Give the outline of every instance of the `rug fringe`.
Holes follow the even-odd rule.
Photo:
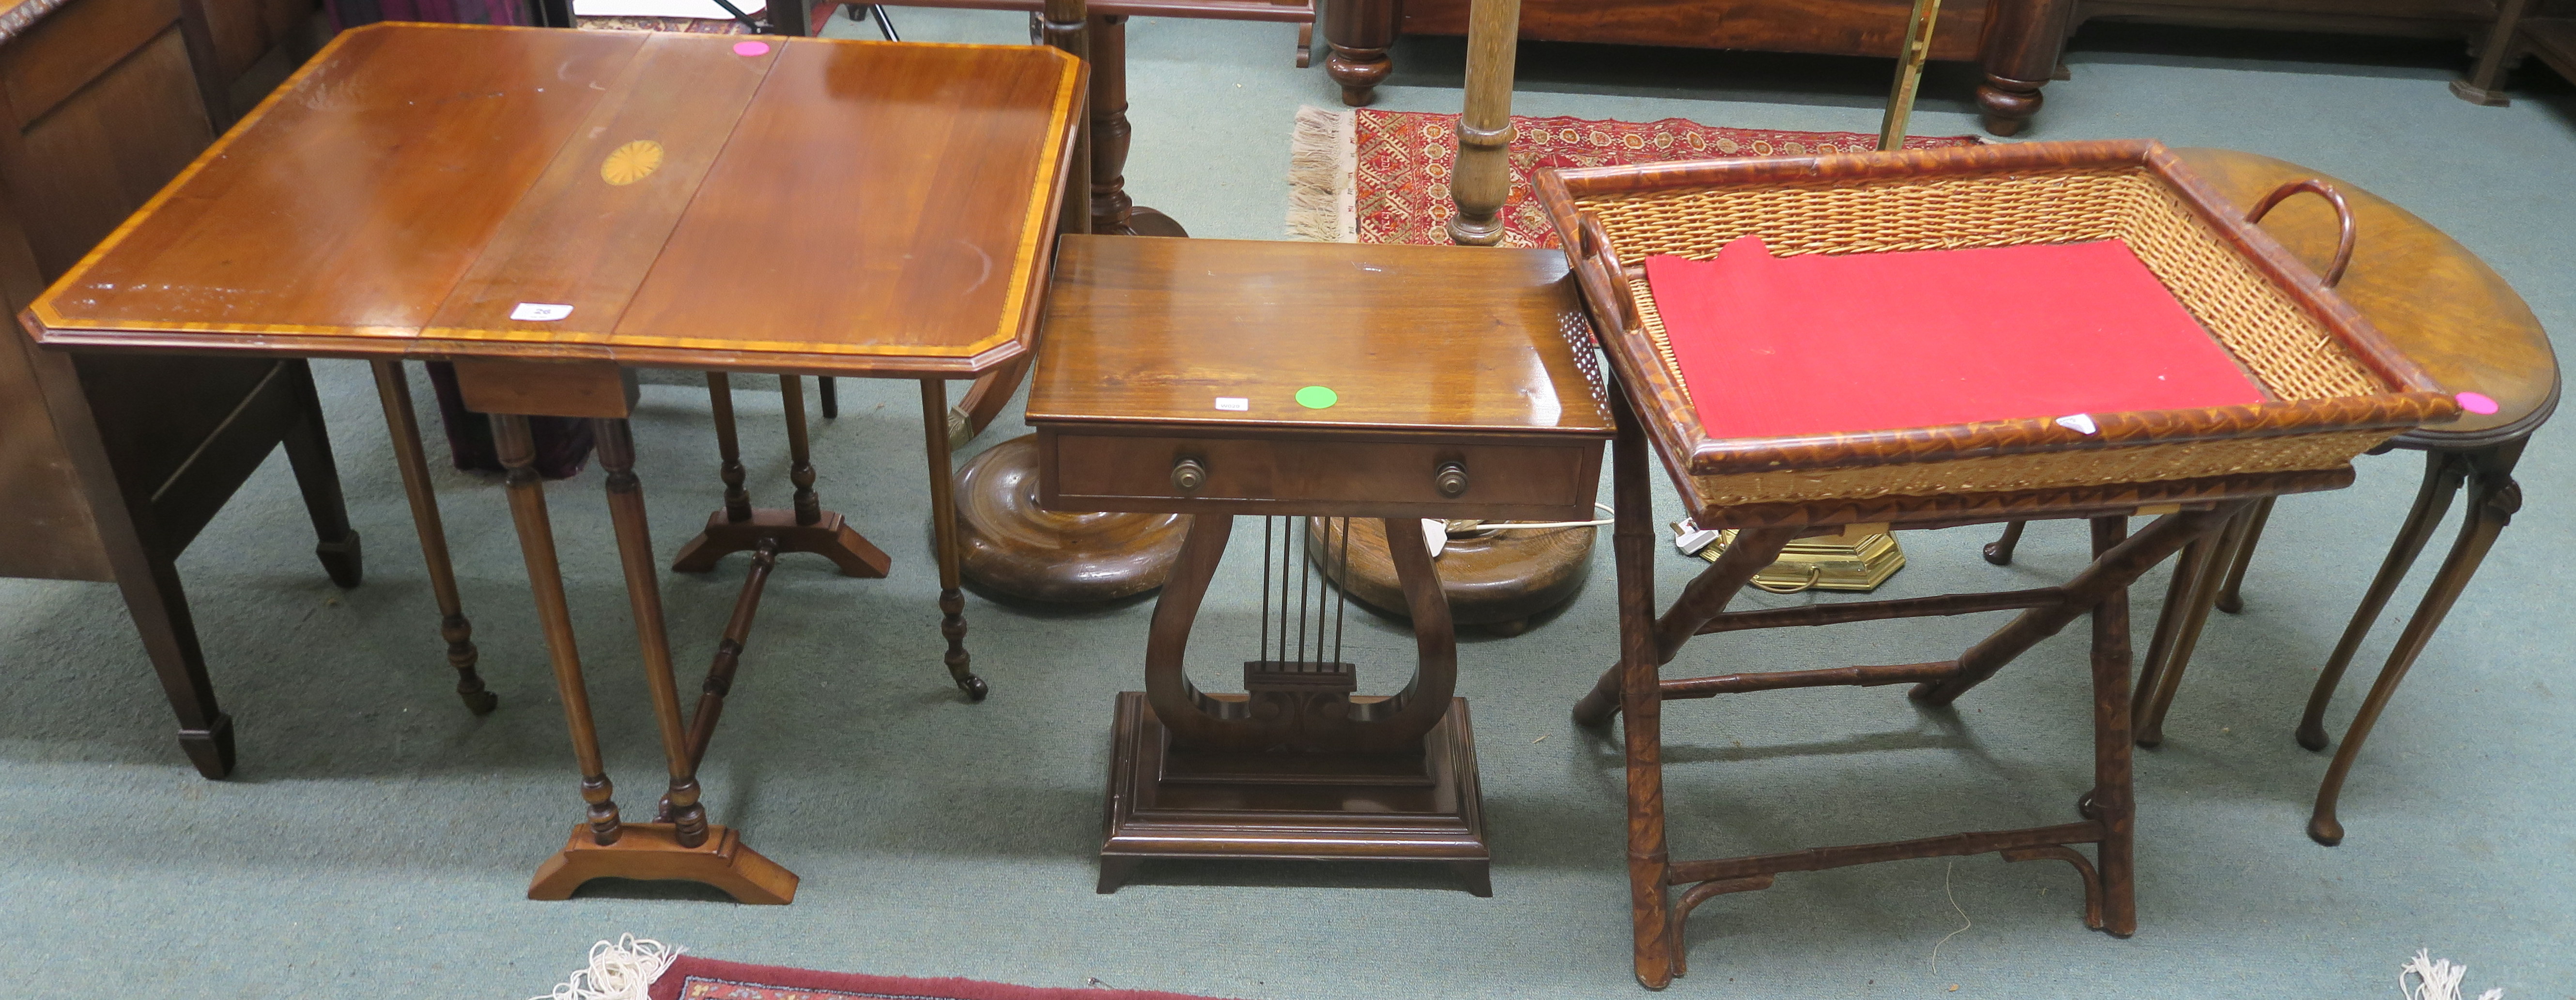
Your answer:
[[[1330,242],[1356,242],[1356,143],[1354,135],[1355,116],[1351,111],[1304,106],[1297,113],[1292,140],[1290,175],[1290,203],[1286,231],[1294,239]]]
[[[548,994],[530,1000],[648,1000],[649,987],[683,950],[651,939],[639,939],[630,933],[623,934],[617,942],[599,941],[592,946],[586,968],[574,972],[568,981],[557,986]]]

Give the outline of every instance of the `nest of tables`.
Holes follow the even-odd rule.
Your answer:
[[[1601,725],[1622,714],[1636,977],[1652,989],[1687,971],[1683,926],[1691,910],[1723,894],[1769,888],[1777,875],[1901,859],[1997,853],[2007,860],[2066,861],[2084,882],[2086,925],[2124,937],[2136,929],[2127,587],[2146,571],[2273,495],[2347,486],[2351,458],[2408,429],[2457,417],[2459,405],[2330,290],[2353,243],[2343,199],[2322,179],[2285,184],[2249,215],[2239,213],[2159,144],[2143,142],[2029,144],[1787,159],[1745,159],[1543,172],[1538,183],[1621,391],[1613,393],[1621,658],[1574,708],[1578,724]],[[1719,437],[1703,424],[1693,393],[1768,392],[1776,387],[1726,384],[1722,372],[1689,386],[1641,266],[1622,263],[1660,253],[1707,261],[1733,240],[1750,235],[1780,254],[1855,253],[2121,241],[2262,391],[2250,404],[1754,437]],[[1917,704],[1938,711],[2077,618],[2090,616],[2094,775],[2072,822],[1710,860],[1673,860],[1665,832],[1660,711],[1662,702],[1800,687],[1908,685]],[[2022,590],[1727,612],[1727,604],[1796,538],[1846,531],[1948,526],[2030,518],[2088,518],[2095,561],[2063,585]],[[1950,659],[1918,663],[1735,673],[1667,680],[1659,672],[1693,636],[1751,629],[1988,612],[2017,611],[2010,623]],[[1646,456],[1651,442],[1699,527],[1739,529],[1729,549],[1657,615],[1651,560],[1658,544]],[[2337,204],[2346,234],[2335,266],[2314,274],[2251,224],[2273,205],[2305,190]],[[2158,518],[2132,534],[2131,516]]]

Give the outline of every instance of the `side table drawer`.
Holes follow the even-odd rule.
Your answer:
[[[1041,504],[1054,510],[1567,520],[1591,520],[1603,447],[1598,439],[1560,440],[1506,437],[1472,443],[1380,437],[1366,440],[1334,440],[1093,434],[1040,428]]]

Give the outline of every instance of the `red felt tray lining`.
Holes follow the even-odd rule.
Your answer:
[[[1952,250],[1773,257],[1754,236],[1731,243],[1711,262],[1659,255],[1644,261],[1654,300],[1703,426],[1712,439],[1753,438],[1901,429],[2020,418],[2243,405],[2264,401],[2263,389],[2119,240]]]

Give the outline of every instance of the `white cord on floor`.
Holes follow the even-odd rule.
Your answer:
[[[1962,927],[1954,930],[1936,943],[1931,955],[1931,973],[1937,976],[1938,966],[1938,953],[1942,945],[1957,935],[1972,927],[1972,923],[1962,907],[1957,904],[1952,887],[1951,876],[1956,864],[1956,858],[1952,858],[1945,869],[1944,884],[1945,896],[1964,921]]]
[[[2417,956],[2401,967],[2398,978],[2402,995],[2408,1000],[2459,1000],[2461,987],[2467,968],[2444,959],[2438,960],[2431,957],[2428,949],[2419,949]],[[2499,1000],[2504,994],[2502,988],[2492,988],[2479,995],[2479,1000]]]
[[[647,1000],[649,987],[683,950],[649,939],[640,939],[625,933],[614,943],[602,939],[591,947],[587,968],[574,972],[566,982],[558,985],[548,994],[530,1000]]]
[[[1602,512],[1613,514],[1613,518],[1585,521],[1545,522],[1479,522],[1478,530],[1525,530],[1560,529],[1603,526],[1614,523],[1616,513],[1610,506],[1596,502],[1593,506]]]

